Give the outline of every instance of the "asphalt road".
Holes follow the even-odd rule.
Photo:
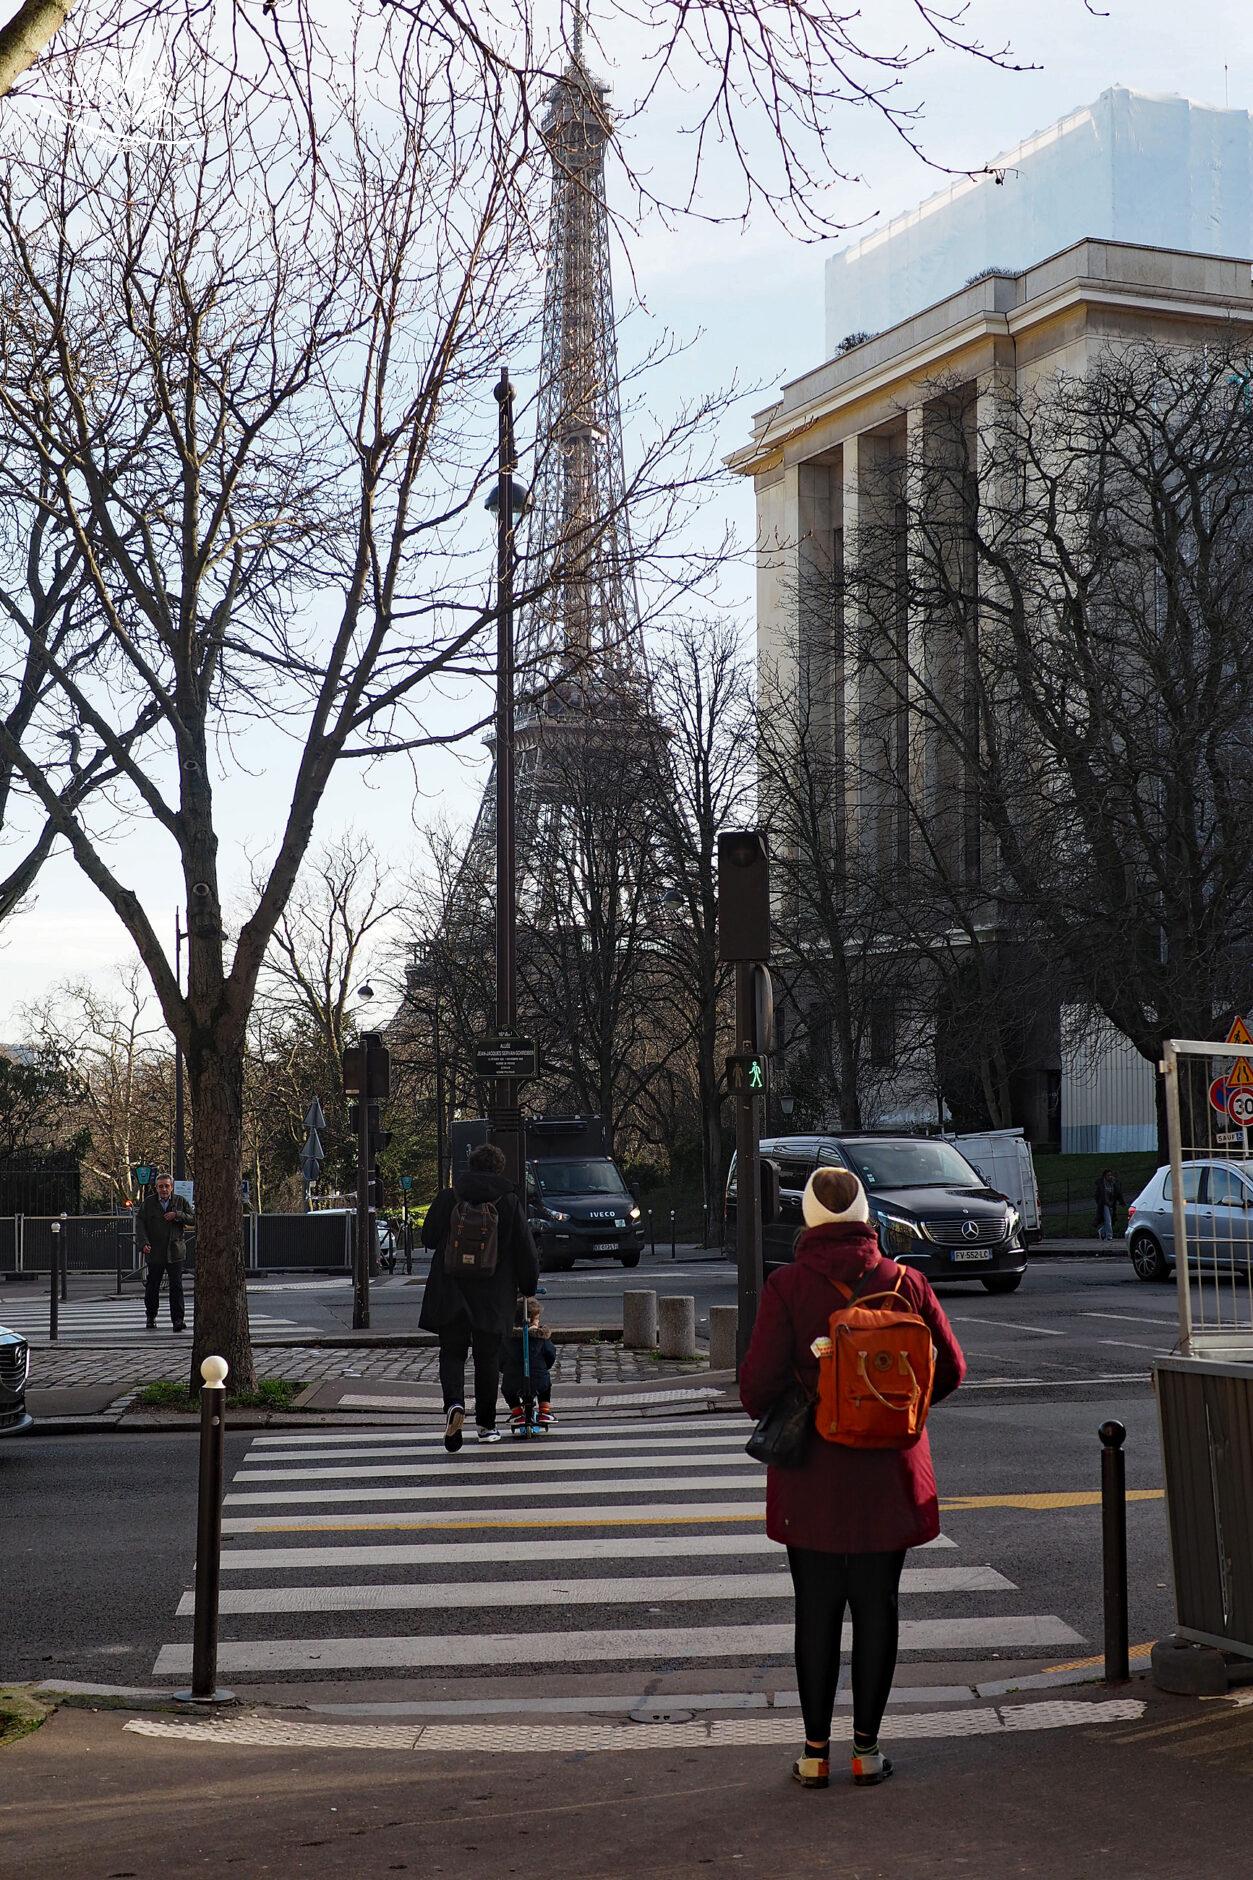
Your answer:
[[[194,1543],[194,1435],[28,1437],[0,1443],[0,1486],[5,1514],[0,1612],[0,1681],[54,1676],[112,1683],[146,1683],[189,1575]],[[1147,1374],[1152,1352],[1168,1350],[1173,1339],[1171,1288],[1144,1285],[1112,1262],[1073,1260],[1037,1261],[1019,1294],[993,1298],[978,1288],[948,1286],[942,1296],[970,1359],[970,1380],[954,1401],[939,1408],[929,1425],[943,1497],[1071,1496],[1099,1485],[1098,1425],[1111,1415],[1126,1424],[1128,1486],[1155,1490],[1161,1483],[1155,1411]],[[1015,1610],[1057,1614],[1098,1650],[1101,1636],[1100,1517],[1096,1506],[1003,1506],[950,1508],[943,1518],[965,1561],[984,1561],[1015,1582]],[[650,1282],[693,1289],[704,1307],[734,1294],[729,1267],[668,1262],[628,1275],[596,1269],[549,1277],[548,1315],[585,1322],[594,1303],[613,1321],[622,1286]],[[1163,1503],[1151,1499],[1129,1505],[1133,1646],[1168,1631],[1172,1616]],[[417,1291],[396,1286],[379,1293],[400,1320],[412,1315]],[[251,1439],[229,1438],[228,1476],[238,1469]],[[717,1625],[726,1615],[712,1605],[692,1612],[692,1624]],[[588,1478],[585,1498],[594,1502],[597,1483]],[[576,1434],[567,1422],[552,1440]]]

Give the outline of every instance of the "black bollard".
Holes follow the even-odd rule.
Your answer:
[[[655,1258],[656,1254],[656,1247],[654,1217],[654,1210],[650,1207],[647,1212],[650,1249],[651,1256]]]
[[[50,1342],[57,1342],[59,1338],[59,1300],[60,1296],[59,1273],[59,1242],[60,1238],[59,1223],[53,1222],[51,1230],[49,1336]]]
[[[224,1359],[211,1355],[201,1363],[202,1376],[193,1659],[191,1688],[175,1694],[176,1701],[197,1704],[234,1702],[234,1694],[217,1686],[218,1613],[219,1605],[221,1530],[224,1474],[225,1382],[229,1367]]]
[[[68,1230],[64,1224],[67,1217],[63,1214],[62,1219],[61,1233],[58,1237],[60,1243],[60,1257],[59,1261],[60,1273],[60,1297],[62,1301],[68,1301],[68,1240],[61,1238],[68,1235]]]
[[[1099,1436],[1103,1446],[1101,1466],[1104,1577],[1105,1683],[1121,1683],[1129,1679],[1125,1456],[1122,1447],[1126,1439],[1125,1427],[1114,1419],[1100,1425]]]
[[[676,1213],[673,1207],[670,1211],[670,1222],[671,1256],[673,1261],[676,1257]]]

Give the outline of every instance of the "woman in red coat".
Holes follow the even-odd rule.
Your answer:
[[[926,1432],[906,1449],[857,1449],[828,1442],[812,1428],[802,1467],[768,1469],[767,1533],[787,1548],[796,1601],[795,1657],[807,1743],[792,1772],[803,1786],[826,1786],[829,1779],[829,1736],[837,1685],[845,1605],[852,1618],[853,1776],[858,1783],[878,1783],[891,1774],[892,1763],[880,1753],[877,1734],[892,1684],[897,1652],[899,1582],[906,1552],[939,1534],[938,1499]],[[834,1288],[838,1281],[861,1295],[897,1287],[903,1299],[930,1326],[936,1355],[933,1403],[953,1393],[965,1375],[965,1360],[943,1311],[925,1277],[882,1256],[861,1182],[849,1171],[823,1167],[811,1176],[802,1198],[806,1230],[799,1236],[793,1263],[773,1273],[764,1291],[740,1378],[741,1399],[750,1416],[760,1418],[796,1378],[816,1394],[818,1366],[810,1344],[828,1333],[830,1314],[847,1301]]]

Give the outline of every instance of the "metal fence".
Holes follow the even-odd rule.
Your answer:
[[[0,1217],[0,1275],[41,1275],[50,1272],[54,1223],[59,1228],[61,1253],[69,1272],[113,1272],[120,1266],[124,1273],[137,1272],[140,1263],[134,1220],[132,1216],[16,1216]],[[251,1272],[304,1271],[337,1272],[351,1269],[354,1224],[351,1215],[246,1214],[241,1221],[245,1262]],[[195,1231],[186,1241],[186,1271],[195,1271]]]
[[[1160,1199],[1170,1211],[1168,1234],[1176,1273],[1180,1352],[1192,1358],[1253,1360],[1253,1104],[1253,1043],[1171,1040],[1164,1045],[1163,1058],[1170,1164]]]

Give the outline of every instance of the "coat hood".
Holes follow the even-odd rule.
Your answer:
[[[805,1229],[798,1238],[793,1262],[846,1284],[856,1284],[877,1262],[892,1266],[883,1256],[875,1229],[865,1222],[832,1222]]]
[[[506,1175],[466,1168],[454,1181],[454,1192],[459,1200],[476,1204],[501,1201],[513,1193],[513,1188]]]

